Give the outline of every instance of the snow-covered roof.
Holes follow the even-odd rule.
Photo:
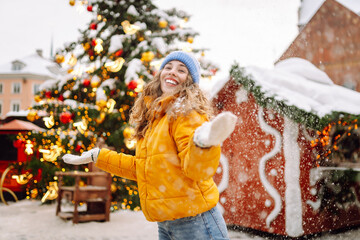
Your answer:
[[[0,75],[4,74],[8,75],[9,74],[30,74],[46,76],[51,77],[56,77],[62,73],[61,68],[57,64],[50,60],[43,57],[36,53],[25,57],[21,59],[17,59],[11,62],[0,65]],[[16,64],[20,67],[14,68],[14,64]]]
[[[348,114],[360,119],[360,93],[335,84],[331,80],[326,73],[317,68],[310,62],[304,59],[298,58],[291,58],[278,62],[273,69],[268,69],[252,66],[241,68],[238,66],[233,66],[231,73],[231,77],[237,82],[243,85],[245,89],[252,92],[259,101],[267,107],[272,108],[276,111],[286,115],[297,122],[301,122],[309,127],[317,129],[342,114]],[[222,86],[216,85],[216,90],[211,93],[214,97],[225,84],[223,81]]]
[[[45,131],[44,129],[30,122],[29,122],[16,119],[4,124],[0,126],[0,131],[10,131],[14,130],[21,131],[27,131],[31,130],[40,131]]]
[[[325,1],[326,0],[303,0],[300,7],[299,16],[299,25],[305,25],[314,15],[320,7]],[[359,15],[360,13],[360,1],[358,0],[335,0],[347,8]]]

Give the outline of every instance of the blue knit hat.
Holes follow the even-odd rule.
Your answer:
[[[161,65],[160,70],[169,62],[175,60],[179,61],[185,64],[187,68],[189,71],[194,83],[199,83],[200,77],[200,65],[199,63],[193,55],[189,53],[181,51],[174,51],[165,57],[165,58]]]

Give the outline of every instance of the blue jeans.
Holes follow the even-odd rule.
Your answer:
[[[193,217],[187,217],[170,221],[158,222],[158,226],[159,240],[229,240],[226,225],[221,213],[216,206],[208,211],[197,215]]]

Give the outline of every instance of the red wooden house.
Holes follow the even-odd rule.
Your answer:
[[[4,172],[9,166],[9,164],[16,162],[22,162],[26,161],[30,159],[31,155],[27,155],[24,150],[25,150],[25,143],[19,142],[14,140],[18,133],[25,133],[32,130],[44,131],[43,129],[34,124],[30,122],[15,119],[11,121],[0,126],[0,152],[1,150],[0,159],[0,176],[2,176]],[[21,185],[17,183],[15,179],[11,178],[13,172],[8,172],[4,178],[3,187],[7,188],[16,193],[24,191]],[[10,138],[11,135],[14,138]]]
[[[315,136],[314,132],[322,121],[332,114],[341,113],[347,113],[360,119],[360,93],[333,84],[326,74],[304,59],[288,59],[277,64],[273,70],[269,70],[252,67],[242,69],[236,65],[232,68],[230,80],[222,84],[215,89],[212,98],[215,109],[219,112],[230,111],[237,115],[239,119],[235,130],[222,146],[221,164],[215,177],[220,191],[220,205],[223,209],[226,224],[255,229],[270,233],[295,237],[356,225],[360,225],[360,195],[359,186],[355,184],[355,200],[348,203],[346,209],[338,209],[338,214],[326,209],[322,210],[320,206],[322,198],[320,193],[319,182],[335,170],[340,170],[344,168],[320,167],[316,166],[317,153],[312,146],[311,142]]]

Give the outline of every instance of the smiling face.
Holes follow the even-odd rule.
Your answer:
[[[189,72],[187,68],[183,63],[179,61],[174,60],[169,62],[168,62],[164,67],[160,75],[160,77],[161,89],[163,93],[170,93],[177,89],[177,87],[184,83],[187,79],[189,74]]]

